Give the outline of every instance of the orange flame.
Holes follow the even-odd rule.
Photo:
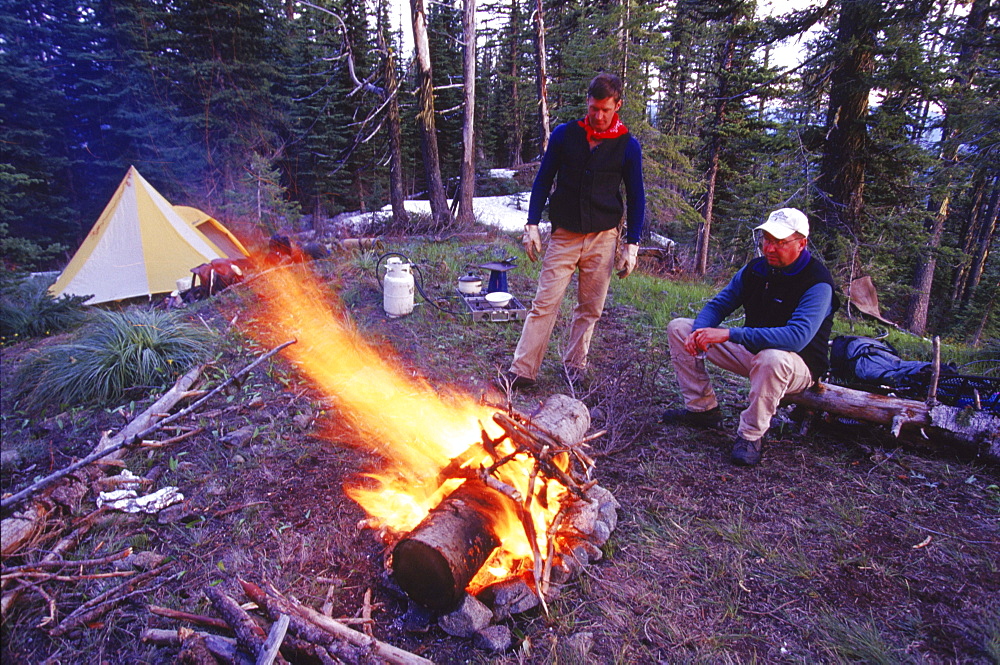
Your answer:
[[[398,533],[410,531],[445,497],[464,481],[455,478],[441,483],[438,476],[458,455],[468,460],[463,467],[488,467],[494,462],[482,446],[482,431],[495,440],[504,432],[491,418],[495,411],[458,390],[437,391],[421,378],[409,374],[390,362],[389,354],[365,341],[336,301],[313,275],[297,268],[270,271],[253,283],[265,306],[263,321],[251,333],[266,343],[279,343],[293,337],[297,342],[282,352],[316,387],[337,403],[339,414],[358,430],[367,446],[386,460],[386,469],[364,476],[370,481],[345,487],[345,492],[363,508],[377,525]],[[531,515],[540,550],[544,553],[546,528],[558,508],[558,499],[566,490],[554,481],[530,483],[531,461],[523,453],[497,470],[496,478],[517,490],[522,497],[546,493],[548,509],[542,511],[534,500],[528,502],[533,508]],[[487,566],[499,577],[502,569],[513,570],[521,559],[532,559],[532,551],[513,503],[497,508],[504,512],[497,535],[503,545]],[[502,456],[514,452],[508,441],[497,449]]]

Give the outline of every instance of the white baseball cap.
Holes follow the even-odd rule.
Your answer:
[[[778,210],[771,212],[766,221],[754,229],[766,232],[778,240],[782,240],[797,232],[804,237],[809,237],[809,224],[806,215],[798,209],[792,208],[783,208]]]

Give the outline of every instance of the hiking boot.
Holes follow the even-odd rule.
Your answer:
[[[501,373],[495,382],[498,388],[502,391],[506,391],[509,389],[520,389],[532,387],[536,384],[535,380],[517,374],[508,370]]]
[[[737,436],[732,449],[731,458],[731,463],[742,466],[754,466],[760,462],[762,455],[762,439],[751,441],[746,439],[741,436]]]
[[[712,409],[702,412],[695,412],[684,409],[669,409],[664,412],[661,417],[661,423],[671,425],[685,425],[695,427],[716,427],[722,424],[722,415],[720,407],[717,406]]]

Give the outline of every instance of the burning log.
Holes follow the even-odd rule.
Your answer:
[[[470,479],[449,495],[414,529],[395,545],[392,555],[392,570],[397,583],[415,601],[431,608],[444,609],[455,605],[461,598],[467,585],[500,543],[496,535],[497,504],[511,499],[477,479]]]
[[[583,402],[561,395],[553,395],[532,418],[496,413],[493,418],[506,434],[501,440],[491,440],[484,430],[482,449],[474,447],[443,469],[438,481],[464,477],[465,483],[439,503],[417,527],[396,544],[391,558],[395,580],[413,601],[432,609],[447,610],[459,604],[468,585],[501,542],[497,521],[504,515],[513,515],[520,522],[533,556],[534,592],[543,606],[548,595],[553,564],[564,557],[556,543],[563,542],[565,529],[598,542],[590,546],[596,550],[608,537],[613,526],[606,519],[601,522],[602,537],[593,535],[600,503],[593,497],[596,482],[587,480],[594,462],[582,452],[582,441],[590,423],[589,412]],[[496,475],[516,459],[530,461],[522,470],[527,487],[514,488],[509,474],[504,482]],[[493,465],[477,468],[468,466],[476,457],[475,450],[485,450],[493,460]],[[585,505],[594,516],[584,529],[579,517],[566,518],[580,513]],[[549,511],[543,532],[531,513],[536,510]],[[504,453],[497,450],[508,439]],[[560,505],[550,504],[559,495]],[[560,486],[568,492],[552,491]]]

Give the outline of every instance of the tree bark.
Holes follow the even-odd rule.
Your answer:
[[[995,462],[1000,460],[1000,418],[985,411],[968,412],[964,409],[940,404],[932,406],[924,402],[870,393],[837,385],[821,383],[814,387],[798,393],[786,395],[782,402],[797,404],[807,408],[890,427],[895,436],[937,445],[946,444],[959,446],[969,453],[979,455]]]
[[[829,236],[845,233],[855,238],[860,237],[864,197],[864,178],[866,169],[868,136],[867,126],[869,97],[871,86],[870,78],[874,68],[874,47],[882,13],[882,4],[877,0],[844,0],[839,19],[826,123],[826,135],[815,207],[820,229]]]
[[[390,202],[395,224],[404,224],[409,221],[409,215],[405,208],[405,197],[403,185],[402,164],[402,146],[400,116],[398,101],[398,83],[395,66],[395,60],[391,47],[385,43],[384,33],[380,30],[379,35],[380,46],[386,54],[384,66],[385,70],[385,87],[388,98],[387,116],[389,147]]]
[[[473,203],[475,188],[475,120],[476,66],[476,41],[475,0],[463,0],[463,25],[464,47],[463,51],[464,101],[463,132],[463,157],[460,176],[459,203],[457,218],[460,223],[470,225],[475,222]]]
[[[925,246],[919,256],[912,282],[912,293],[908,307],[905,327],[914,334],[923,335],[926,330],[933,282],[936,269],[937,251],[941,245],[945,224],[947,220],[953,185],[952,172],[957,159],[960,145],[959,135],[960,117],[968,111],[965,101],[976,74],[976,62],[981,51],[981,36],[989,14],[990,0],[975,0],[967,20],[960,45],[958,57],[953,78],[957,89],[952,102],[948,105],[942,130],[940,153],[940,164],[936,189],[928,207],[933,214]]]
[[[695,273],[703,277],[707,272],[709,244],[713,219],[714,201],[721,153],[723,146],[721,131],[726,118],[729,81],[735,50],[735,37],[733,33],[737,18],[735,10],[728,19],[730,33],[724,46],[720,68],[717,100],[715,104],[715,116],[713,125],[708,168],[706,200],[703,216],[703,222],[699,225],[696,249],[696,258]]]
[[[519,67],[519,56],[520,52],[518,36],[523,27],[520,10],[520,0],[511,0],[510,14],[511,32],[509,44],[511,94],[509,108],[512,114],[512,118],[508,143],[509,159],[508,163],[511,168],[517,168],[523,165],[522,153],[524,137],[523,119],[520,100]]]
[[[445,193],[440,167],[440,159],[436,131],[432,70],[428,37],[426,12],[424,0],[410,0],[416,58],[418,66],[418,105],[419,111],[417,117],[421,132],[421,146],[427,182],[427,192],[435,226],[441,228],[451,223],[451,215]]]
[[[986,211],[982,214],[976,241],[976,251],[971,265],[963,294],[963,307],[971,302],[974,294],[979,285],[991,248],[996,233],[998,218],[998,208],[1000,208],[1000,176],[994,176],[993,189]]]
[[[544,12],[542,0],[536,0],[535,22],[536,26],[536,71],[539,119],[540,147],[539,155],[543,155],[547,149],[551,132],[549,120],[547,76]]]

